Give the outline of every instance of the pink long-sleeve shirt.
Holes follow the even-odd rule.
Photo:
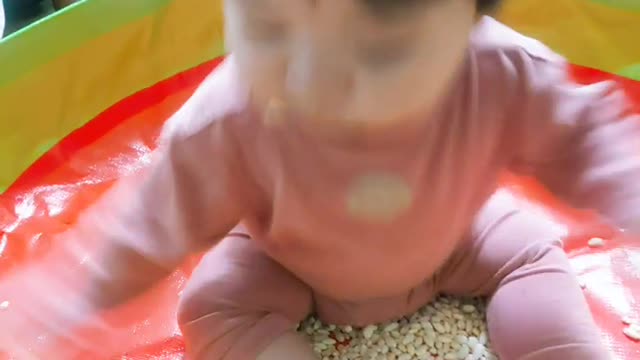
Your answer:
[[[267,117],[252,110],[231,58],[213,73],[167,125],[156,159],[135,186],[126,181],[103,200],[97,211],[83,220],[95,235],[131,248],[162,265],[177,265],[187,254],[211,247],[241,220],[263,250],[318,292],[336,299],[357,300],[402,293],[432,275],[463,239],[479,209],[496,188],[499,174],[504,170],[535,176],[556,194],[577,206],[596,208],[620,226],[632,226],[640,203],[640,130],[637,119],[628,116],[625,96],[610,83],[579,87],[567,78],[564,61],[537,43],[521,36],[487,19],[472,36],[468,54],[451,89],[433,112],[416,122],[375,130],[357,129],[345,134],[324,132],[285,113]]]

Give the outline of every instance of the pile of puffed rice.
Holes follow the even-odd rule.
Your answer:
[[[386,324],[370,325],[363,329],[355,329],[349,326],[324,325],[317,318],[310,318],[300,325],[300,331],[311,339],[315,351],[322,360],[497,360],[496,356],[492,353],[488,342],[485,318],[485,304],[481,300],[441,297],[410,317]]]

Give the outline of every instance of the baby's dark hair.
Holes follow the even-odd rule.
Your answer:
[[[501,2],[501,0],[476,0],[478,12],[482,13],[486,13],[496,9]]]
[[[422,4],[432,0],[362,0],[363,3],[373,12],[380,15],[413,7]],[[477,9],[479,13],[487,13],[496,9],[501,2],[501,0],[476,0],[477,4]],[[441,1],[448,1],[446,0],[438,0]]]

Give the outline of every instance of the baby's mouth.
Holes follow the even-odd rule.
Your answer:
[[[310,131],[317,136],[327,136],[343,138],[361,137],[366,133],[371,124],[369,122],[350,119],[332,112],[310,112],[295,105],[295,103],[288,102],[280,97],[272,97],[267,103],[263,112],[263,121],[266,126],[271,127],[280,127],[285,125],[294,120],[297,125]]]

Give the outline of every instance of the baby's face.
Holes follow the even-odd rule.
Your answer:
[[[408,118],[428,112],[447,87],[463,59],[469,36],[476,19],[475,0],[225,0],[227,45],[232,53],[244,80],[250,84],[253,99],[258,107],[266,110],[270,103],[284,104],[289,110],[315,120],[366,123],[384,122]]]

